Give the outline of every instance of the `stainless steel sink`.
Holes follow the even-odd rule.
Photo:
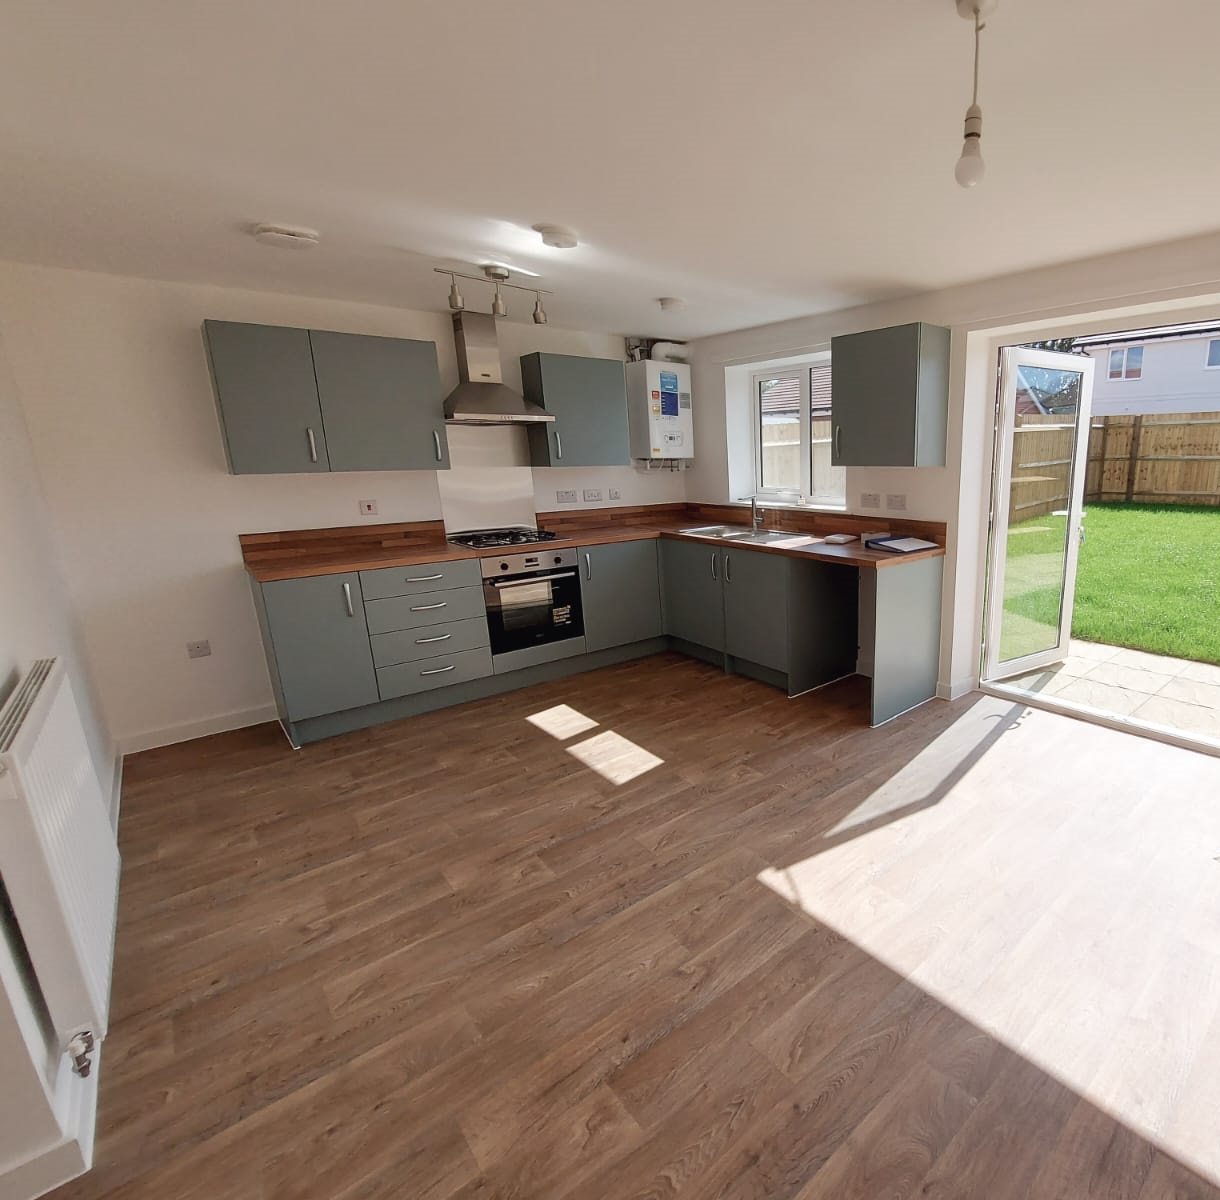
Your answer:
[[[679,533],[745,543],[764,544],[801,536],[791,532],[768,530],[754,530],[748,527],[743,527],[724,525],[709,526],[680,529]]]

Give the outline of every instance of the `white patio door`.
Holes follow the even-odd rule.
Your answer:
[[[1007,678],[1063,660],[1068,654],[1087,465],[1094,362],[1086,356],[1011,347],[1002,350],[983,665],[984,680]]]

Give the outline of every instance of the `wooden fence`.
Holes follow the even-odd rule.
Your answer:
[[[1220,506],[1220,413],[1097,416],[1091,421],[1085,500]],[[1067,415],[1018,415],[1014,441],[1013,522],[1040,516],[1066,506],[1069,493],[1073,424]]]

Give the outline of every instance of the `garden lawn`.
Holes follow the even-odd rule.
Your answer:
[[[1074,638],[1135,648],[1159,654],[1220,664],[1220,508],[1112,503],[1086,504],[1085,540],[1080,549],[1072,627]],[[1065,517],[1041,516],[1010,527],[1002,659],[1045,646],[1046,630],[1058,624],[1058,565],[1065,534]]]

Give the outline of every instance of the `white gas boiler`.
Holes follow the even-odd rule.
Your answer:
[[[653,359],[626,363],[626,376],[631,457],[636,460],[693,459],[693,430],[690,365]]]

